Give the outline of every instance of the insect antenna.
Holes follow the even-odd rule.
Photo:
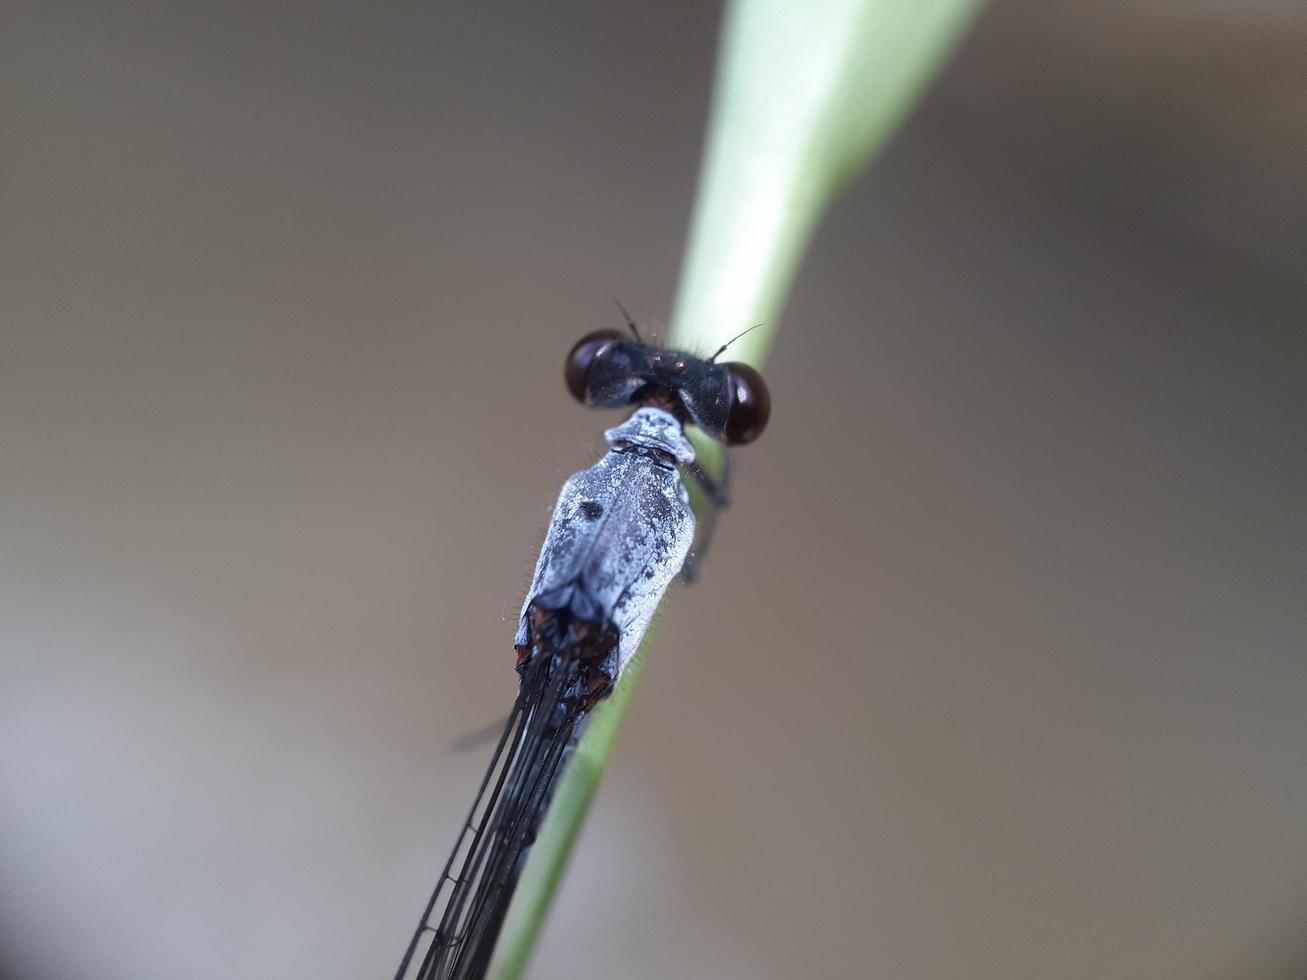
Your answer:
[[[752,331],[764,325],[763,323],[759,323],[748,328],[733,337],[721,346],[711,357],[707,358],[708,363],[714,363],[716,358],[726,351],[729,346],[742,337]]]
[[[638,343],[644,342],[633,319],[630,314],[619,300],[614,295],[613,300],[614,302],[625,319],[627,325]]]

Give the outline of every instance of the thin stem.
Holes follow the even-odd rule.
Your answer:
[[[731,346],[730,358],[760,366],[769,351],[796,269],[824,209],[896,128],[980,4],[972,0],[731,0],[726,10],[703,171],[673,319],[672,346],[708,353],[753,324],[762,323]],[[612,697],[597,707],[559,786],[514,897],[490,972],[500,980],[518,980],[523,974],[608,759],[649,649],[651,633],[623,674]],[[711,449],[701,459],[711,468],[715,460]]]

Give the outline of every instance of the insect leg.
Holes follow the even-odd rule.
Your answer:
[[[694,543],[680,574],[688,582],[696,581],[711,542],[719,512],[730,503],[730,487],[732,475],[732,464],[730,452],[724,449],[722,453],[722,473],[720,478],[715,478],[697,460],[685,466],[685,471],[703,493],[705,500],[704,511],[699,520]]]

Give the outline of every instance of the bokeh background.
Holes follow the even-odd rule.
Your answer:
[[[997,0],[893,144],[832,212],[803,268],[767,371],[776,404],[771,431],[739,456],[739,492],[701,583],[678,591],[535,964],[536,978],[1254,978],[1307,976],[1307,666],[1304,662],[1304,301],[1307,297],[1307,15],[1299,4]],[[596,456],[611,418],[577,408],[560,383],[562,355],[581,332],[616,323],[614,293],[656,332],[671,307],[705,124],[719,7],[695,2],[524,4],[52,4],[7,1],[0,15],[0,974],[34,980],[389,976],[486,760],[455,741],[503,716],[513,696],[512,624],[560,482]]]

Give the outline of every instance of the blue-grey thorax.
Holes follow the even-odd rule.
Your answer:
[[[676,466],[694,462],[694,451],[677,419],[661,409],[643,406],[624,423],[604,433],[611,450],[597,464],[573,475],[562,488],[523,608],[515,644],[524,659],[538,653],[543,632],[564,619],[579,636],[606,635],[604,673],[613,682],[633,655],[665,590],[684,564],[694,535],[695,520]]]

